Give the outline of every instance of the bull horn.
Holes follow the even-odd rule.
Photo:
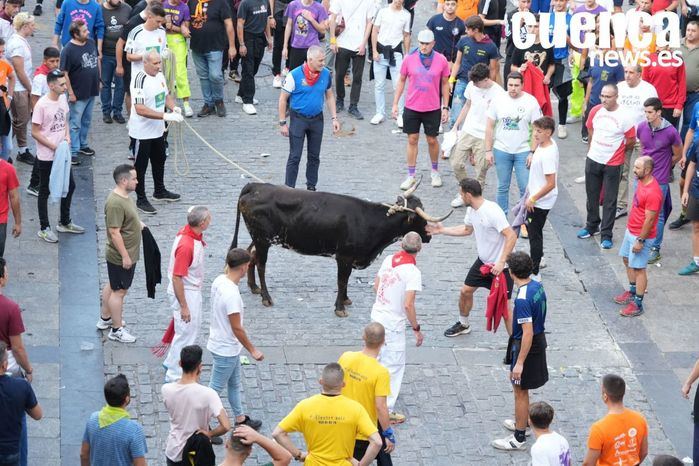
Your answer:
[[[453,208],[450,212],[443,216],[439,217],[433,217],[427,214],[422,208],[416,206],[415,211],[421,218],[422,218],[426,221],[432,223],[437,223],[441,222],[446,219],[454,212]]]
[[[412,187],[405,191],[403,195],[404,198],[407,199],[411,197],[419,186],[422,180],[422,175],[420,175],[416,180]]]

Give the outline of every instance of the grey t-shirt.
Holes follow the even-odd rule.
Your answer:
[[[114,9],[107,9],[102,4],[102,13],[105,25],[105,30],[102,50],[104,56],[115,56],[116,50],[115,51],[116,43],[120,36],[122,31],[130,16],[131,8],[127,3],[121,3],[119,7]]]

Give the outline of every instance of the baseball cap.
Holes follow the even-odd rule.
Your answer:
[[[434,41],[435,40],[434,35],[432,31],[428,29],[424,29],[419,32],[418,37],[418,42],[423,43],[430,43]]]

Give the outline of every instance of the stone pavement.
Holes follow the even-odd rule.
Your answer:
[[[91,228],[85,237],[62,238],[58,248],[36,239],[36,200],[23,194],[24,233],[19,241],[9,239],[7,255],[13,277],[6,293],[21,302],[29,334],[30,356],[37,368],[34,385],[48,419],[30,423],[32,464],[76,464],[81,432],[88,413],[102,406],[101,380],[122,371],[132,383],[131,413],[147,428],[149,464],[164,465],[163,452],[169,422],[159,394],[165,371],[148,349],[158,342],[170,318],[164,282],[153,301],[146,298],[143,266],[139,263],[134,284],[125,303],[125,321],[139,340],[131,346],[113,343],[94,329],[99,303],[99,286],[105,283],[103,202],[113,185],[112,167],[126,161],[128,139],[122,125],[103,125],[97,105],[90,140],[98,155],[75,171],[81,195],[74,200],[76,221]],[[561,154],[560,198],[545,232],[546,269],[542,273],[549,301],[548,329],[550,382],[531,397],[548,401],[556,408],[555,428],[570,440],[575,462],[582,461],[589,424],[604,414],[599,389],[601,375],[616,371],[628,381],[627,405],[645,413],[651,426],[650,454],[675,453],[682,457],[690,454],[689,403],[679,399],[679,384],[697,355],[692,332],[698,321],[688,307],[695,301],[682,285],[692,285],[694,277],[678,279],[674,271],[687,260],[687,229],[667,234],[662,267],[652,269],[646,315],[624,322],[609,305],[610,294],[626,282],[615,251],[603,252],[591,242],[580,242],[570,234],[581,221],[585,193],[571,181],[583,168],[584,149],[575,134],[580,124],[569,127],[570,138],[559,142]],[[506,332],[487,333],[483,320],[485,293],[478,293],[473,314],[474,331],[470,335],[447,340],[441,332],[457,318],[458,288],[476,254],[474,239],[436,237],[417,259],[424,276],[424,291],[418,295],[417,310],[426,338],[422,348],[409,347],[407,371],[397,408],[409,417],[397,430],[396,464],[453,465],[527,464],[528,453],[503,453],[491,449],[490,440],[508,434],[499,424],[513,413],[513,401],[503,360]],[[379,263],[351,275],[349,293],[354,303],[346,320],[332,313],[336,283],[335,261],[273,248],[268,261],[268,282],[275,305],[265,309],[258,297],[243,289],[249,338],[265,352],[266,360],[243,368],[245,405],[252,416],[262,418],[267,435],[297,401],[318,391],[317,379],[322,365],[335,360],[343,351],[359,349],[373,299],[371,285]],[[205,235],[208,246],[202,347],[208,334],[208,285],[222,269],[224,256],[232,238],[238,192],[250,180],[204,145],[186,128],[181,130],[187,157],[173,148],[166,170],[166,184],[184,198],[179,204],[156,204],[158,215],[143,218],[160,245],[165,271],[172,242],[191,204],[207,204],[213,213],[212,225]],[[380,201],[393,201],[404,176],[405,137],[388,121],[376,128],[367,123],[373,113],[373,88],[366,79],[360,106],[367,120],[357,122],[339,114],[346,127],[356,127],[356,135],[338,139],[325,131],[319,189]],[[187,121],[221,152],[266,181],[282,183],[289,142],[278,134],[276,106],[278,91],[272,88],[268,54],[257,78],[258,116],[246,116],[233,101],[238,86],[228,80],[226,87],[227,118],[192,119]],[[427,182],[416,192],[430,213],[439,214],[447,210],[457,188],[447,161],[441,162],[445,187],[434,190]],[[46,43],[52,12],[39,19],[42,28],[33,40],[35,57]],[[429,180],[426,147],[422,141],[418,170]],[[424,24],[431,2],[420,2],[416,25]],[[198,82],[191,71],[194,108],[201,106]],[[495,173],[490,171],[486,196],[494,199]],[[446,223],[459,224],[465,212],[458,210]],[[202,382],[208,383],[211,357],[207,356]],[[23,187],[28,179],[29,167],[19,166]],[[266,455],[256,450],[254,459],[264,463]],[[242,227],[240,245],[250,239]],[[382,257],[396,250],[392,245]],[[517,245],[527,250],[526,240]]]

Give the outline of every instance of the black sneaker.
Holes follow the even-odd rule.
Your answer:
[[[216,113],[218,117],[225,117],[226,115],[226,109],[223,100],[220,100],[215,102],[215,107]]]
[[[679,214],[681,215],[674,221],[669,224],[669,229],[672,230],[676,230],[681,228],[688,223],[690,223],[690,220],[686,218],[687,217],[683,214]]]
[[[87,156],[93,156],[97,153],[94,150],[87,146],[83,147],[81,147],[78,152],[80,154]]]
[[[24,152],[18,154],[16,158],[17,161],[25,163],[33,166],[35,158],[27,148]]]
[[[316,187],[315,186],[307,185],[307,190],[310,191],[314,191],[314,192],[316,191]]]
[[[336,112],[338,113],[344,110],[344,102],[342,101],[337,101],[336,104]]]
[[[237,83],[241,82],[241,78],[239,74],[236,70],[233,70],[228,73],[228,78],[233,81]]]
[[[136,205],[139,211],[140,211],[145,214],[149,214],[152,215],[157,213],[157,209],[154,208],[147,199],[139,199],[141,200],[137,200]]]
[[[253,419],[246,415],[244,421],[240,422],[236,422],[236,425],[246,425],[256,430],[259,430],[262,425],[262,421]]]
[[[348,114],[358,120],[363,120],[364,118],[362,114],[358,109],[356,106],[350,105],[349,109],[348,110]]]
[[[76,155],[73,155],[71,158],[71,165],[76,166],[80,165],[81,163],[79,159]]]
[[[37,197],[38,197],[39,191],[39,187],[37,186],[31,186],[31,185],[26,188],[26,192],[30,195]]]
[[[582,136],[582,142],[587,144],[589,141],[589,137],[587,136]]]
[[[205,117],[210,115],[214,113],[215,110],[207,105],[208,104],[204,104],[204,105],[201,109],[197,114],[197,117]]]
[[[125,124],[126,122],[125,118],[120,114],[114,114],[113,117],[113,121],[114,121],[119,124]]]
[[[153,198],[157,200],[171,202],[179,201],[182,197],[178,194],[165,190],[162,192],[153,194]]]
[[[108,114],[103,114],[103,122],[107,124],[112,124],[113,122],[113,121],[112,117]]]
[[[13,164],[13,160],[11,156],[9,156],[7,161],[9,164]]]
[[[458,320],[454,325],[449,328],[444,332],[444,336],[449,337],[453,337],[464,334],[467,334],[471,332],[471,325],[465,326]]]
[[[42,14],[42,5],[37,3],[33,11],[33,15],[36,16],[41,16]]]

